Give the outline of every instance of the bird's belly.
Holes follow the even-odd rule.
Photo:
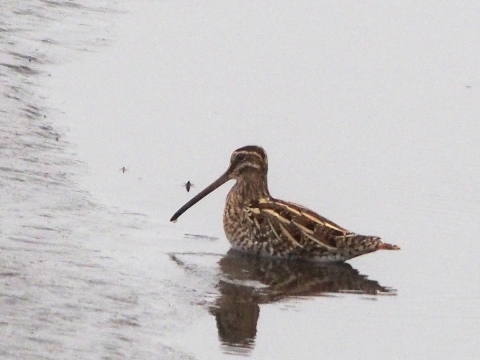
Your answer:
[[[286,258],[298,257],[299,254],[297,254],[288,247],[288,243],[280,240],[266,228],[260,228],[246,218],[239,218],[235,221],[224,221],[224,229],[226,236],[230,243],[233,249],[257,255]]]
[[[230,209],[226,208],[224,215],[224,232],[232,247],[237,250],[256,254],[275,255],[272,247],[268,237],[261,233],[257,227],[249,220],[243,211],[239,211],[236,209]]]

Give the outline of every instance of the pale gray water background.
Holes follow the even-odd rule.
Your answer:
[[[2,96],[1,207],[1,332],[0,356],[7,358],[220,358],[240,354],[259,359],[284,358],[366,359],[447,358],[477,359],[479,350],[480,318],[479,234],[480,72],[480,5],[473,1],[446,4],[405,2],[400,5],[361,4],[328,2],[235,2],[86,1],[75,3],[36,2],[10,3],[9,12],[1,12],[2,44],[1,72]],[[223,257],[229,248],[220,223],[228,184],[184,214],[174,226],[167,221],[176,209],[225,170],[231,151],[246,144],[261,144],[269,153],[270,189],[274,196],[308,206],[357,233],[375,234],[401,246],[403,251],[374,253],[348,262],[353,266],[317,269]],[[180,186],[188,179],[196,185],[189,194]],[[217,240],[188,236],[184,233],[214,236]]]
[[[158,334],[175,332],[182,318],[191,318],[189,308],[182,308],[180,314],[176,297],[182,294],[175,280],[175,266],[156,264],[147,272],[148,256],[137,257],[143,241],[147,241],[149,227],[145,215],[107,207],[94,200],[85,189],[77,185],[80,174],[89,169],[75,153],[75,145],[68,140],[68,127],[55,108],[48,107],[45,80],[51,76],[49,68],[74,59],[85,53],[92,55],[111,42],[113,17],[120,15],[111,1],[54,2],[50,1],[4,1],[0,6],[0,112],[0,203],[0,359],[105,359],[192,358],[164,344]],[[143,228],[134,249],[130,251],[130,235]],[[162,251],[149,251],[153,264]],[[171,274],[168,280],[156,275],[167,271]],[[188,295],[182,295],[188,305]]]

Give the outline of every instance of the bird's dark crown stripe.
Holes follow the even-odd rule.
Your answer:
[[[264,156],[260,153],[257,151],[250,151],[242,150],[240,151],[235,151],[236,155],[241,154],[249,155],[253,155],[257,156],[263,161],[265,160]]]

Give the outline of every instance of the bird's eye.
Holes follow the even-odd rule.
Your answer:
[[[246,155],[244,154],[238,154],[237,157],[237,161],[242,161],[246,159]]]

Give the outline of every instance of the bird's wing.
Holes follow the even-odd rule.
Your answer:
[[[304,248],[308,250],[312,248],[323,248],[327,250],[333,250],[337,249],[337,240],[356,235],[314,212],[308,209],[296,204],[272,198],[264,198],[253,202],[246,208],[249,220],[265,233],[273,232],[274,236],[281,242],[287,241],[292,248]]]

